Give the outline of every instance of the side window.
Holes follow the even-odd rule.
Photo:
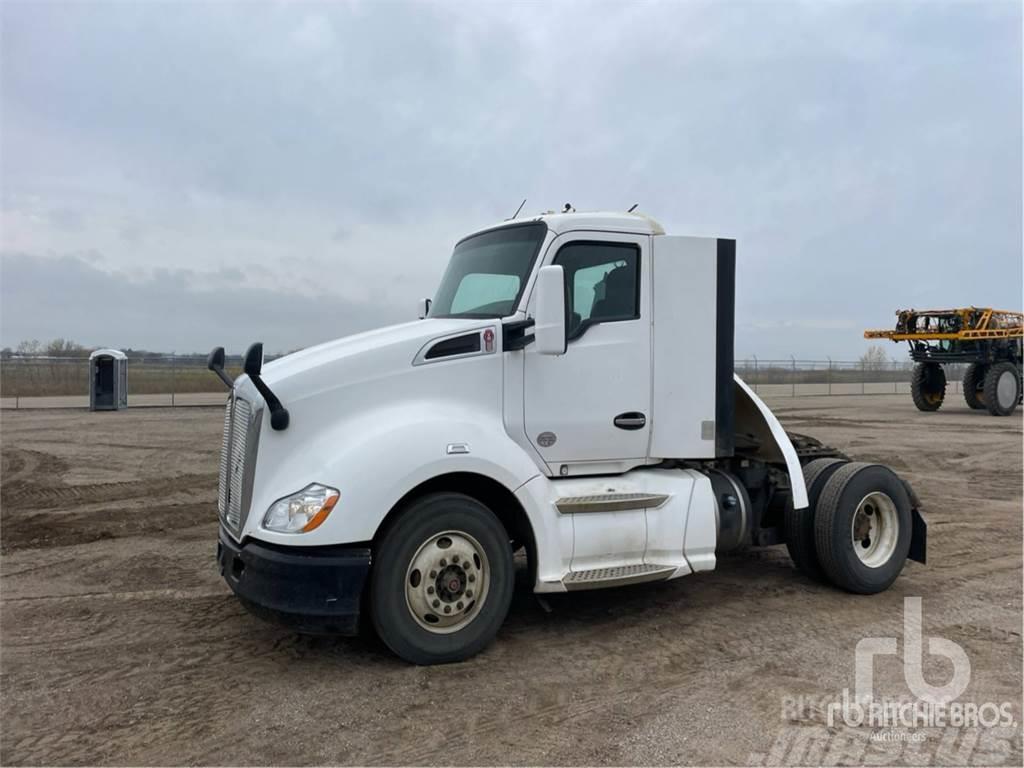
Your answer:
[[[571,338],[577,337],[591,324],[637,319],[639,315],[639,247],[629,244],[619,244],[578,242],[565,245],[555,257],[554,264],[562,266],[568,287],[569,323],[566,334]]]

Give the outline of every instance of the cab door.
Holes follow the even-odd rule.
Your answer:
[[[556,238],[549,246],[544,263],[562,266],[566,282],[568,316],[566,354],[555,356],[537,354],[535,346],[527,346],[524,358],[524,421],[527,437],[554,473],[579,474],[619,471],[646,460],[650,438],[651,402],[650,236],[601,233],[572,232]],[[532,314],[534,296],[527,310]]]

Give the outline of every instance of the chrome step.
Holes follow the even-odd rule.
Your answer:
[[[568,497],[563,497],[556,500],[555,505],[559,513],[564,514],[623,511],[656,508],[661,506],[669,499],[669,495],[642,493],[606,493],[593,495]]]
[[[677,570],[676,566],[656,564],[641,564],[570,572],[561,580],[567,591],[609,587],[667,579]]]

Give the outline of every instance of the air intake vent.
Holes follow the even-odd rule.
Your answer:
[[[425,359],[430,360],[438,358],[459,355],[477,353],[481,351],[481,335],[480,331],[475,332],[444,340],[433,345],[425,355]]]

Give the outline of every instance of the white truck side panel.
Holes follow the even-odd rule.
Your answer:
[[[715,399],[717,240],[713,238],[658,236],[652,238],[654,330],[652,362],[652,434],[649,454],[653,458],[713,458],[715,454]]]
[[[718,530],[718,515],[715,497],[710,481],[706,476],[695,473],[696,478],[689,513],[687,517],[684,544],[684,549],[687,561],[694,572],[713,570],[716,565],[716,553]]]
[[[538,553],[536,592],[558,592],[566,590],[563,581],[570,572],[638,565],[675,566],[674,578],[696,571],[714,569],[717,540],[717,516],[714,496],[708,477],[694,470],[642,468],[617,476],[553,479],[538,475],[515,492],[532,521],[545,520],[545,531],[534,530],[538,540],[542,535],[557,539],[557,547],[550,544]],[[664,502],[625,510],[566,513],[559,510],[558,500],[598,499],[607,494],[640,494],[665,496]]]

